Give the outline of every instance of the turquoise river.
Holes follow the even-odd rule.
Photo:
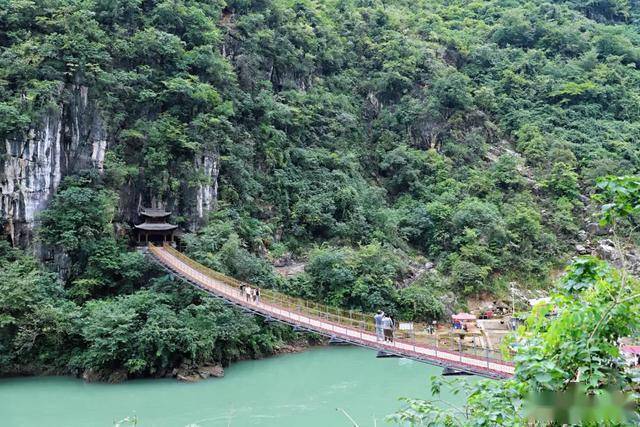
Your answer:
[[[376,359],[373,351],[352,347],[328,347],[312,349],[298,354],[284,355],[263,360],[239,362],[226,369],[224,378],[207,380],[192,384],[180,383],[172,379],[128,381],[122,384],[88,384],[78,379],[63,377],[16,378],[0,380],[0,427],[63,427],[114,426],[115,422],[129,416],[136,416],[140,427],[273,426],[283,427],[292,426],[351,426],[350,421],[336,408],[343,408],[361,427],[389,425],[384,417],[403,406],[398,397],[427,397],[430,377],[441,373],[442,369],[406,359]],[[445,399],[454,403],[461,398],[444,395]]]

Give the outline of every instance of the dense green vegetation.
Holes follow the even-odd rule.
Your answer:
[[[0,341],[12,367],[36,360],[60,366],[104,369],[124,367],[134,374],[159,372],[180,357],[232,359],[238,347],[252,354],[267,352],[280,333],[244,319],[261,333],[248,335],[220,326],[227,341],[199,341],[199,331],[236,314],[190,292],[167,287],[136,253],[127,252],[127,237],[114,231],[133,191],[162,202],[176,212],[187,212],[198,184],[210,181],[194,164],[204,153],[220,161],[219,200],[205,227],[184,239],[187,251],[200,261],[236,277],[323,302],[364,310],[383,307],[392,313],[423,320],[439,316],[443,310],[442,295],[452,292],[463,306],[464,297],[482,292],[501,293],[513,279],[523,286],[548,282],[549,273],[570,256],[577,232],[589,221],[589,198],[598,177],[639,171],[640,75],[639,11],[635,1],[398,0],[393,2],[357,0],[230,0],[226,2],[108,0],[0,0],[0,139],[18,138],[54,106],[69,101],[78,85],[85,86],[105,122],[109,146],[103,175],[88,170],[66,179],[40,219],[39,239],[63,257],[60,283],[28,257],[3,248],[1,292]],[[275,274],[269,262],[290,253],[309,262],[305,273],[288,281]],[[412,268],[431,260],[438,270],[403,288]],[[130,326],[108,332],[121,347],[106,348],[102,329],[109,329],[110,320]],[[192,341],[166,334],[154,341],[154,331],[166,328],[188,332]],[[52,311],[43,314],[20,300],[41,301]],[[184,228],[194,224],[191,217],[176,218]],[[21,342],[28,329],[37,334],[33,341]],[[120,338],[135,334],[131,348]],[[33,315],[46,329],[34,329]]]
[[[638,366],[634,369],[625,363],[620,354],[619,338],[640,336],[640,280],[630,274],[628,265],[624,263],[617,269],[593,256],[575,259],[554,290],[551,302],[537,305],[511,341],[510,348],[514,351],[515,373],[513,378],[500,383],[485,381],[472,385],[452,384],[457,389],[465,389],[469,397],[465,405],[452,411],[450,407],[443,408],[436,400],[407,399],[408,407],[391,417],[394,421],[407,422],[413,425],[480,426],[512,426],[539,425],[636,425],[640,420],[639,403],[640,379]],[[640,214],[640,177],[621,177],[600,182],[598,186],[601,191],[598,198],[603,202],[601,222],[615,228],[614,237],[619,243],[623,243],[630,227],[637,228],[637,221]],[[441,393],[442,382],[436,379],[432,386],[432,394],[437,397]]]
[[[107,296],[82,303],[87,294],[77,294],[78,284],[66,289],[56,276],[42,271],[35,260],[1,243],[0,248],[0,375],[44,373],[71,373],[94,372],[94,378],[115,378],[163,375],[186,360],[196,363],[221,362],[225,364],[235,360],[272,354],[285,342],[297,338],[288,328],[275,325],[266,326],[256,318],[246,316],[223,305],[214,299],[164,277],[152,280],[141,289],[128,292],[122,286],[111,290],[120,296]],[[112,377],[114,371],[122,375]]]

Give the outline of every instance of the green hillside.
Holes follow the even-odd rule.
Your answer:
[[[575,253],[575,244],[593,238],[592,195],[599,176],[637,174],[640,167],[640,31],[640,7],[635,0],[542,1],[498,0],[294,1],[0,0],[0,139],[27,148],[35,125],[54,116],[61,120],[62,146],[75,153],[99,131],[107,145],[103,163],[91,167],[67,158],[62,181],[34,222],[34,238],[22,246],[43,248],[45,267],[20,250],[0,245],[0,373],[123,371],[130,376],[162,375],[185,359],[228,361],[271,354],[298,336],[284,327],[265,325],[171,282],[130,248],[136,209],[158,203],[171,211],[184,232],[184,250],[201,262],[237,278],[335,306],[366,311],[382,308],[398,316],[422,321],[441,317],[448,309],[465,307],[466,298],[484,294],[504,296],[512,281],[522,288],[544,288]],[[0,149],[0,182],[3,186],[2,225],[10,239],[14,225],[10,216],[11,158],[19,155],[3,145]],[[306,271],[288,279],[275,272],[273,263],[303,262]],[[75,135],[76,118],[99,117],[100,122]],[[202,187],[213,197],[201,218],[197,215]]]

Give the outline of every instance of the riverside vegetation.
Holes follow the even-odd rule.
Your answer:
[[[37,242],[65,261],[44,267],[27,254],[4,243],[0,248],[0,374],[85,371],[123,372],[129,377],[159,375],[185,361],[228,361],[270,354],[298,336],[284,326],[264,325],[159,274],[137,253],[129,250],[122,214],[131,187],[147,198],[169,202],[179,214],[191,190],[214,179],[219,192],[205,226],[193,227],[189,217],[177,215],[176,222],[194,232],[184,237],[187,252],[197,260],[234,277],[324,303],[366,311],[381,308],[400,317],[423,320],[441,317],[446,306],[464,306],[466,297],[483,293],[503,294],[512,280],[524,286],[547,287],[552,273],[573,255],[573,246],[591,219],[596,179],[609,175],[636,174],[639,166],[640,64],[639,9],[634,1],[397,0],[265,1],[0,0],[0,138],[13,138],[57,104],[72,96],[71,85],[89,86],[110,132],[103,170],[78,170],[64,179],[46,209],[38,215]],[[274,273],[271,261],[289,254],[308,261],[305,272],[287,280]],[[203,176],[192,164],[206,152],[219,162],[219,176]],[[429,260],[436,267],[411,283],[411,270]]]
[[[515,373],[513,378],[502,382],[483,381],[470,385],[455,383],[448,384],[457,394],[464,390],[469,397],[463,406],[448,405],[444,408],[438,398],[445,384],[433,377],[431,386],[432,400],[406,399],[407,407],[389,419],[413,425],[485,426],[569,425],[602,426],[638,425],[640,421],[640,368],[627,365],[621,355],[619,348],[621,338],[640,338],[640,279],[630,275],[622,251],[617,259],[622,262],[617,269],[593,256],[576,259],[554,289],[550,303],[537,305],[508,345],[514,351]],[[603,192],[597,198],[603,202],[601,223],[612,226],[614,237],[620,245],[638,228],[637,218],[640,213],[640,178],[625,177],[603,181],[598,185]]]

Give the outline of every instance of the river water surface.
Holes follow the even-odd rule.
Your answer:
[[[0,425],[4,427],[61,427],[114,426],[114,421],[136,415],[140,427],[251,426],[288,427],[351,426],[347,418],[335,408],[341,408],[348,412],[361,427],[390,425],[384,421],[385,416],[402,407],[399,397],[428,397],[429,377],[441,374],[441,369],[418,362],[398,358],[376,359],[374,351],[353,347],[328,347],[311,349],[302,353],[279,356],[262,360],[235,363],[225,370],[225,378],[205,380],[194,384],[180,383],[172,379],[134,380],[119,384],[87,384],[78,379],[63,377],[43,377],[0,380]],[[444,395],[444,399],[456,403],[461,398]]]

